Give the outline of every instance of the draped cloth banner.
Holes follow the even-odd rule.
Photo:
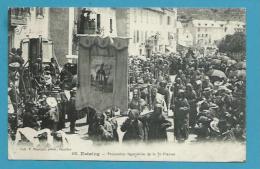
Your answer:
[[[76,107],[78,111],[86,107],[91,107],[99,111],[103,111],[116,105],[122,112],[127,111],[128,105],[127,101],[128,101],[127,83],[128,77],[127,69],[128,57],[128,50],[129,38],[122,38],[114,37],[116,38],[107,37],[103,38],[98,36],[86,36],[79,36],[79,53],[78,68],[79,86],[76,97]]]

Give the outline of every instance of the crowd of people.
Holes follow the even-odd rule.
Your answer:
[[[40,140],[45,138],[50,146],[54,146],[54,142],[62,142],[61,146],[68,145],[68,140],[65,133],[62,129],[64,129],[66,121],[70,122],[70,133],[75,133],[75,124],[78,114],[75,107],[75,100],[77,83],[76,70],[75,65],[67,63],[61,70],[54,58],[51,58],[50,62],[44,64],[41,58],[35,58],[25,62],[22,56],[22,51],[19,49],[13,49],[9,52],[8,65],[9,69],[8,76],[9,74],[8,93],[8,115],[9,133],[10,139],[15,140],[15,144],[21,142],[22,137],[34,146],[38,146],[40,144]]]
[[[210,56],[196,56],[190,48],[184,55],[173,54],[169,55],[154,55],[150,58],[135,57],[131,57],[129,65],[130,73],[129,79],[130,93],[130,99],[129,108],[135,112],[137,109],[140,113],[134,117],[140,121],[133,123],[134,127],[130,125],[129,130],[133,128],[140,128],[143,124],[143,132],[138,133],[145,133],[144,139],[151,140],[161,139],[162,134],[167,141],[166,128],[173,126],[175,139],[179,142],[183,142],[188,139],[190,134],[196,135],[196,141],[228,140],[245,141],[245,106],[246,82],[245,61],[236,61],[223,54],[216,52]],[[171,118],[173,116],[173,124],[168,123]],[[130,113],[127,123],[130,119],[134,119]],[[149,112],[144,115],[141,112]]]
[[[116,117],[123,114],[116,106],[103,112],[99,112],[92,108],[88,107],[78,112],[75,107],[77,85],[77,65],[67,63],[61,70],[53,57],[49,64],[42,64],[40,57],[31,62],[24,63],[21,49],[12,49],[9,53],[9,84],[8,88],[9,110],[9,135],[17,143],[22,139],[21,135],[25,136],[34,146],[38,146],[40,137],[47,137],[48,143],[52,142],[52,137],[63,142],[68,142],[64,130],[66,121],[70,122],[70,133],[76,133],[75,123],[80,113],[87,114],[88,136],[94,143],[105,142],[116,142],[120,140],[118,130],[124,133],[122,142],[168,142],[167,134],[168,130],[172,126],[174,138],[179,142],[185,142],[192,133],[197,136],[196,141],[228,140],[245,141],[245,104],[246,84],[245,61],[237,61],[217,52],[212,56],[196,56],[190,48],[185,54],[154,54],[150,57],[129,56],[129,94],[127,118],[120,127]]]

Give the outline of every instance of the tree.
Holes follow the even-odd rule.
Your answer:
[[[245,59],[246,47],[246,38],[245,33],[241,32],[236,32],[235,34],[231,35],[226,35],[224,39],[220,41],[220,42],[218,45],[219,52],[226,53],[232,58],[236,60],[241,60]]]

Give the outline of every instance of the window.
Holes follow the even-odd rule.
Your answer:
[[[200,28],[198,28],[198,32],[200,32]]]
[[[199,26],[202,24],[198,23],[198,27]]]
[[[225,27],[224,31],[226,32],[227,31],[227,27]]]
[[[171,20],[170,16],[167,16],[167,25],[170,25],[171,24]]]
[[[144,35],[142,30],[141,32],[141,42],[145,41],[144,40]]]
[[[136,31],[134,29],[133,36],[133,43],[136,43]]]
[[[214,24],[211,25],[214,26]]]
[[[205,34],[205,37],[208,37],[208,34]]]
[[[160,22],[159,20],[161,26],[163,23],[162,24],[163,20],[163,16],[161,15],[160,15],[160,20],[159,18]]]
[[[136,41],[138,44],[139,40],[139,30],[137,30]]]
[[[36,17],[39,18],[43,18],[44,16],[44,9],[42,8],[36,8]]]
[[[140,9],[141,22],[142,24],[143,22],[143,9]]]
[[[100,16],[102,15],[98,14],[97,15],[97,30],[99,31],[101,26],[100,21]]]
[[[146,12],[146,22],[147,24],[149,20],[148,13],[148,9]]]
[[[225,25],[221,24],[219,25],[222,27]]]
[[[198,34],[198,37],[200,37],[200,34]]]
[[[189,38],[188,34],[186,37],[187,38]]]
[[[31,16],[30,8],[24,8],[24,11],[27,16]]]
[[[114,32],[113,31],[113,23],[111,18],[110,20],[110,33]]]
[[[134,9],[134,20],[135,24],[137,20],[137,16],[136,9]]]
[[[204,25],[207,26],[207,24]]]

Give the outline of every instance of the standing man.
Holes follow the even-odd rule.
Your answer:
[[[75,106],[76,96],[76,88],[73,88],[70,93],[71,96],[69,101],[68,108],[68,117],[70,124],[70,133],[73,134],[75,133],[76,129],[75,130],[75,125],[77,118],[77,111]]]
[[[161,81],[160,83],[160,87],[158,89],[158,93],[164,96],[164,100],[166,104],[167,110],[168,111],[169,110],[170,102],[170,93],[166,86],[167,86],[167,85],[166,81]]]

